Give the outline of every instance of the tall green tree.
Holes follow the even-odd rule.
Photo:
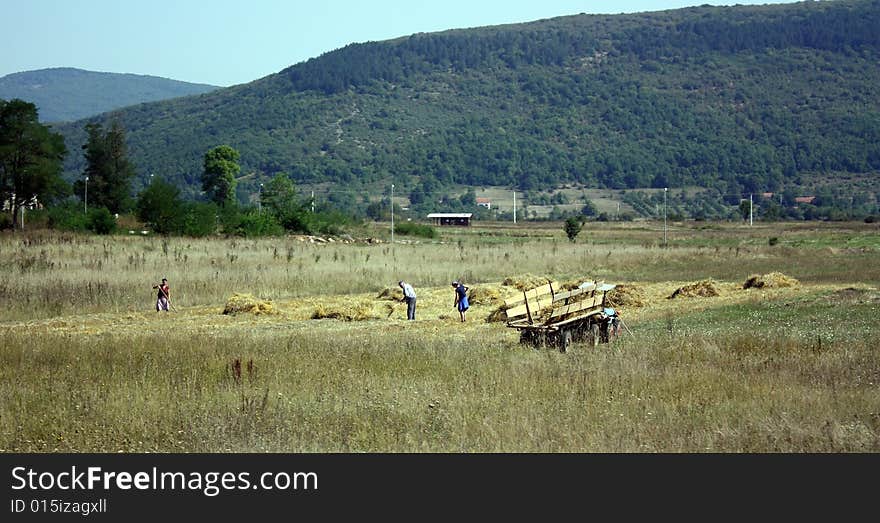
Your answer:
[[[209,150],[204,157],[204,171],[202,175],[202,186],[209,199],[221,207],[235,205],[236,201],[235,191],[236,185],[236,177],[240,171],[240,155],[238,151],[227,145],[222,145]]]
[[[156,177],[140,194],[136,206],[139,219],[146,223],[156,232],[160,234],[170,234],[179,228],[181,209],[180,191],[176,186]]]
[[[38,202],[45,203],[68,192],[70,187],[61,179],[62,163],[67,152],[62,135],[53,132],[46,126],[39,123],[37,109],[34,104],[18,99],[8,101],[0,100],[0,203],[8,208],[14,221],[17,211],[23,206]]]
[[[582,228],[582,224],[580,220],[576,217],[572,216],[567,219],[564,224],[564,230],[568,238],[573,243],[580,232]]]
[[[87,124],[85,129],[88,135],[87,141],[83,148],[86,161],[86,168],[83,174],[84,178],[76,182],[74,188],[77,194],[86,197],[85,192],[87,187],[89,204],[100,207],[106,207],[110,212],[117,213],[128,211],[132,207],[131,182],[135,175],[134,165],[129,161],[124,129],[120,123],[114,120],[106,132],[100,124]],[[84,177],[88,177],[87,184]]]
[[[290,230],[303,230],[306,224],[305,211],[298,201],[295,185],[288,175],[284,173],[277,173],[263,188],[260,196],[263,209],[274,216],[282,226]]]

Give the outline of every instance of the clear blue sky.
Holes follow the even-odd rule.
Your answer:
[[[720,2],[665,0],[576,1],[572,0],[360,0],[1,0],[4,19],[0,33],[0,77],[15,72],[54,67],[73,67],[97,71],[144,74],[223,86],[249,82],[350,43],[382,40],[423,32],[521,22],[581,13],[616,13],[664,10],[708,3],[717,5],[782,3],[771,1],[748,1]]]

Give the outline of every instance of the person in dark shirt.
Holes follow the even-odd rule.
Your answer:
[[[459,310],[461,322],[466,322],[466,312],[469,308],[469,304],[467,294],[468,288],[462,283],[458,281],[453,281],[452,285],[455,290],[455,307]]]
[[[156,308],[157,311],[168,311],[170,304],[170,288],[167,283],[167,279],[163,278],[160,285],[153,285],[153,289],[158,289]]]

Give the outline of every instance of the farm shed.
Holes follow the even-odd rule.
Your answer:
[[[452,226],[469,226],[471,221],[472,213],[432,213],[427,215],[434,225],[439,225],[443,226],[447,225]]]

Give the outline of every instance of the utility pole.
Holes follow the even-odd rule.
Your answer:
[[[311,193],[310,202],[311,200],[311,211],[314,215],[315,209],[315,203],[314,190],[312,190]]]
[[[394,216],[393,199],[393,195],[394,185],[392,182],[391,187],[391,203],[390,201],[391,209],[391,240],[392,246],[394,243]]]
[[[616,221],[619,221],[620,219],[620,202],[617,202],[617,212]]]
[[[667,239],[667,194],[668,188],[664,188],[664,247],[668,246]]]
[[[87,175],[85,178],[84,203],[84,211],[86,215],[87,213],[87,205],[88,185],[89,178]]]
[[[513,195],[513,223],[516,224],[516,193],[514,190]]]
[[[749,215],[750,223],[750,228],[753,224],[753,195],[754,194],[750,193],[750,217]]]
[[[260,186],[259,199],[258,204],[259,212],[262,213],[262,195],[264,184],[260,182]]]

